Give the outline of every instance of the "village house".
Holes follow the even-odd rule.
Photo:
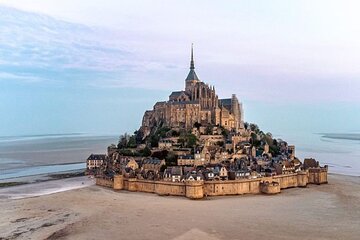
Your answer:
[[[226,167],[224,166],[223,165],[220,169],[219,176],[222,180],[227,180],[228,176],[228,171]]]
[[[276,173],[277,175],[286,174],[290,174],[295,172],[295,167],[290,161],[286,160],[283,160],[277,163],[273,163],[273,167],[276,169]]]
[[[288,148],[288,152],[287,152],[291,160],[293,160],[295,157],[295,146],[293,145],[289,145]]]
[[[214,180],[215,176],[215,175],[212,169],[205,169],[203,172],[204,178],[206,181],[210,181]]]
[[[195,155],[187,154],[186,155],[182,155],[178,156],[177,163],[178,166],[194,166],[195,161],[194,156]]]
[[[193,172],[188,173],[186,176],[186,180],[191,181],[199,181],[204,180],[204,175],[200,172],[193,171]]]
[[[165,165],[165,160],[161,160],[156,158],[147,158],[142,161],[142,164],[141,169],[145,171],[150,171],[150,170],[155,172],[155,173],[160,171],[161,166]]]
[[[163,150],[167,149],[171,149],[173,145],[174,142],[172,140],[168,139],[161,139],[158,143],[158,148]]]
[[[176,182],[180,182],[182,179],[183,174],[182,169],[182,167],[174,166],[175,167],[170,167],[166,168],[164,172],[163,179],[166,181]]]
[[[100,168],[100,167],[107,158],[106,154],[92,154],[87,158],[86,162],[86,166],[87,170],[91,170]]]
[[[137,162],[134,158],[129,158],[131,159],[127,162],[126,167],[128,168],[132,168],[130,169],[134,170],[139,168],[139,164]]]
[[[304,159],[304,163],[303,165],[305,170],[311,168],[318,168],[319,166],[319,162],[312,158],[306,158],[308,159]]]

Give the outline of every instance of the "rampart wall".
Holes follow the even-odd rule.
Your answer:
[[[120,175],[116,175],[113,180],[109,180],[102,178],[97,178],[95,183],[98,185],[108,187],[117,190],[123,190],[143,192],[154,193],[161,195],[184,196],[191,199],[200,199],[206,196],[215,196],[232,195],[251,194],[266,193],[271,194],[280,192],[280,189],[283,189],[295,187],[305,187],[309,184],[318,184],[327,183],[327,171],[323,170],[302,172],[292,174],[280,175],[269,177],[250,179],[235,180],[215,181],[196,181],[174,182],[163,181],[141,180],[134,178],[125,178]]]
[[[102,186],[106,187],[113,188],[113,183],[115,182],[111,179],[101,178],[96,178],[96,185]]]

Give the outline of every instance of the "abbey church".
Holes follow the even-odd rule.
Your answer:
[[[234,93],[231,98],[219,99],[216,93],[214,86],[210,86],[200,80],[195,72],[194,58],[192,47],[191,52],[190,71],[185,81],[185,90],[172,92],[169,97],[168,101],[157,102],[151,110],[146,111],[143,117],[142,126],[141,128],[144,133],[149,133],[155,126],[167,126],[171,128],[178,128],[189,129],[193,128],[196,123],[203,126],[214,125],[221,126],[230,131],[238,132],[239,130],[243,128],[243,115],[242,106]]]

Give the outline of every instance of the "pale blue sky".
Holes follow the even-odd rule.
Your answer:
[[[359,131],[360,113],[360,3],[356,1],[124,1],[16,0],[0,0],[0,135],[7,135],[76,132],[99,133],[118,133],[135,130],[139,125],[144,111],[151,108],[156,100],[165,100],[172,90],[182,89],[189,65],[189,52],[191,43],[195,43],[195,63],[197,73],[201,80],[215,85],[220,97],[228,97],[234,92],[244,104],[245,120],[257,123],[266,130],[278,133],[285,131],[342,132]]]

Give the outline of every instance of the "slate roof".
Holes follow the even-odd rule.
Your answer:
[[[314,159],[312,158],[308,158],[310,159],[304,159],[304,168],[306,169],[310,168],[314,168],[319,167],[319,163]]]
[[[194,159],[194,156],[190,154],[186,155],[181,155],[180,154],[179,159]]]
[[[171,170],[171,175],[182,175],[182,171],[181,167],[172,167]]]
[[[196,74],[194,69],[190,69],[189,73],[186,79],[186,81],[188,81],[195,80],[200,81]]]
[[[197,100],[193,101],[188,101],[176,102],[172,102],[170,103],[174,105],[178,105],[193,104],[199,104],[199,101]]]
[[[106,158],[106,154],[91,154],[88,158],[87,160],[105,160]]]
[[[145,159],[143,162],[143,164],[152,164],[157,165],[161,164],[161,160],[156,158],[148,158],[150,159]]]
[[[232,100],[231,102],[231,98],[226,98],[228,99],[219,99],[219,104],[221,105],[225,105],[223,106],[227,105],[231,106]]]
[[[183,93],[185,92],[183,91],[174,91],[170,94],[170,98],[174,98],[178,97]]]

